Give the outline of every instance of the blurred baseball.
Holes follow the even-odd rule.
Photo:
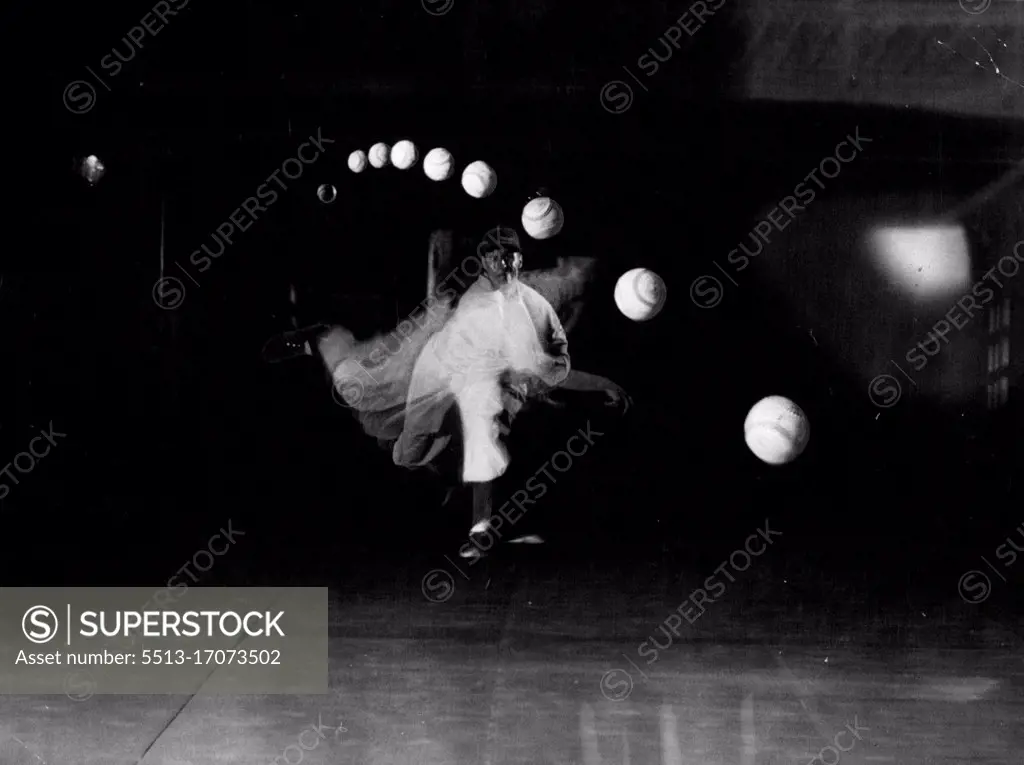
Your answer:
[[[564,214],[559,204],[549,197],[544,196],[532,200],[525,205],[522,214],[522,224],[525,231],[534,239],[542,240],[550,238],[558,234],[562,229],[564,222]]]
[[[367,154],[361,150],[356,150],[351,153],[348,158],[348,166],[351,171],[355,173],[360,173],[364,171],[368,162]]]
[[[467,194],[478,199],[487,197],[495,190],[497,181],[495,172],[488,164],[482,161],[474,161],[465,168],[462,175],[462,185]]]
[[[337,189],[331,184],[321,184],[317,191],[317,198],[324,204],[330,204],[334,202],[337,196]]]
[[[395,144],[391,151],[391,161],[394,166],[401,170],[409,169],[418,161],[419,155],[418,149],[412,141],[406,140],[401,140]]]
[[[663,308],[667,295],[665,283],[656,273],[644,268],[634,268],[622,275],[616,284],[614,292],[614,300],[621,313],[633,321],[646,321],[654,318]]]
[[[378,142],[372,146],[369,152],[369,162],[372,167],[379,169],[384,167],[389,164],[389,147],[386,143]]]
[[[783,465],[796,459],[805,449],[809,440],[809,422],[803,410],[791,400],[782,396],[768,396],[753,406],[746,418],[744,425],[745,442],[755,456],[769,465]]]
[[[423,166],[424,172],[430,180],[439,181],[444,181],[451,177],[453,169],[453,155],[445,148],[438,147],[429,151],[424,159]]]

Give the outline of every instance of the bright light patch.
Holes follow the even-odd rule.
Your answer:
[[[917,299],[937,298],[971,286],[971,267],[968,243],[964,229],[957,225],[941,225],[874,228],[868,235],[869,246],[876,263],[901,291]]]
[[[90,185],[94,185],[100,181],[105,173],[105,164],[94,155],[89,155],[82,160],[79,165],[79,173]]]

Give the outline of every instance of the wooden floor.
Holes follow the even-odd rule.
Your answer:
[[[754,609],[744,616],[741,599],[709,611],[647,665],[637,648],[652,636],[664,647],[669,639],[658,627],[676,605],[661,592],[619,594],[581,578],[533,577],[520,573],[500,579],[487,573],[438,604],[390,582],[373,589],[332,591],[329,694],[325,696],[194,697],[0,697],[0,765],[135,765],[298,762],[365,765],[519,764],[804,765],[819,755],[824,763],[1020,764],[1024,745],[1024,654],[1019,623],[966,629],[957,641],[931,622],[908,623],[898,642],[880,645],[871,623],[821,631],[810,614],[783,614],[772,623]]]

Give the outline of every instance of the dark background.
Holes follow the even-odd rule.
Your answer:
[[[0,437],[8,461],[49,421],[68,437],[2,500],[5,584],[161,584],[230,519],[247,534],[203,583],[340,583],[369,566],[421,574],[422,562],[456,553],[466,522],[461,505],[440,509],[441,489],[425,477],[399,471],[331,398],[326,376],[312,359],[267,367],[258,354],[267,337],[289,327],[288,286],[296,283],[307,320],[330,318],[367,333],[391,329],[423,297],[427,238],[438,227],[476,235],[500,220],[516,224],[522,205],[538,186],[548,187],[566,211],[566,229],[552,241],[529,243],[526,268],[550,266],[558,255],[597,256],[603,268],[570,346],[575,367],[611,377],[630,391],[636,406],[573,469],[535,512],[551,543],[538,555],[553,565],[651,566],[709,572],[766,518],[787,536],[785,551],[772,565],[820,591],[825,578],[889,577],[892,598],[933,589],[948,601],[963,570],[994,549],[1020,523],[1013,443],[992,436],[992,423],[972,404],[942,405],[911,392],[891,411],[872,406],[863,370],[845,364],[843,331],[810,334],[798,305],[756,267],[711,311],[690,302],[688,285],[750,232],[759,212],[785,195],[856,126],[875,142],[818,196],[825,203],[940,198],[949,208],[1009,170],[1021,156],[1020,124],[888,108],[750,103],[738,92],[740,35],[728,22],[700,31],[623,114],[610,114],[599,104],[600,87],[651,45],[682,9],[549,8],[533,23],[479,5],[431,18],[417,3],[379,3],[365,11],[325,11],[309,3],[212,6],[194,0],[114,78],[87,115],[70,114],[60,100],[65,85],[98,63],[148,8],[71,9],[49,23],[46,47],[20,82],[31,124],[13,148],[8,169],[17,198],[0,297],[5,387]],[[182,262],[317,129],[335,142],[200,279],[177,311],[161,311],[150,294],[159,273],[162,202],[166,209],[165,260]],[[348,172],[348,152],[404,137],[454,152],[458,169],[480,157],[496,168],[500,184],[491,199],[471,200],[454,180],[434,185],[419,170]],[[778,392],[801,404],[813,424],[810,445],[799,461],[783,469],[760,464],[742,442],[742,418],[757,399]],[[618,314],[610,297],[617,274],[641,264],[661,273],[668,285],[668,304],[656,321],[635,325]],[[540,465],[582,423],[569,412],[512,443],[517,466]],[[837,213],[813,269],[822,274],[857,230]],[[92,189],[76,174],[75,157],[100,156],[107,175]],[[339,199],[325,208],[314,192],[322,182],[336,185]],[[16,8],[26,30],[47,21]]]

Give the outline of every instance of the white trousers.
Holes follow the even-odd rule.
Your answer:
[[[486,482],[502,476],[510,463],[507,451],[499,440],[497,417],[502,411],[501,389],[495,377],[485,377],[478,379],[466,381],[454,392],[461,416],[464,448],[463,482]]]

